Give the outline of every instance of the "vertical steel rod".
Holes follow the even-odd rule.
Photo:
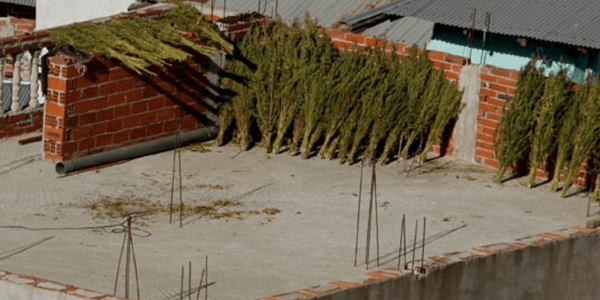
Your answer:
[[[379,237],[379,233],[378,212],[377,194],[376,173],[376,165],[377,161],[374,155],[373,160],[373,179],[372,177],[373,185],[373,194],[375,211],[376,233],[377,258],[377,265],[379,268],[380,264],[380,256]]]
[[[424,257],[425,247],[426,229],[426,217],[424,217],[423,224],[423,230],[422,247],[422,252],[421,267],[420,271],[425,274],[424,269]]]
[[[182,178],[181,157],[181,151],[179,143],[179,129],[176,135],[177,150],[179,163],[179,184],[180,204],[180,227],[182,227],[183,223],[182,224],[183,214],[183,209],[184,209],[182,197]]]
[[[125,287],[125,298],[129,298],[129,284],[130,264],[130,258],[131,252],[130,245],[130,241],[128,238],[127,242],[126,261]],[[131,218],[132,217],[128,216],[127,223],[127,229],[126,233],[128,237],[130,235],[131,225]]]
[[[365,260],[367,271],[369,267],[370,241],[372,223],[372,220],[373,200],[373,181],[371,181],[371,189],[369,207],[368,216],[367,233],[366,254]]]
[[[360,181],[359,188],[358,202],[357,219],[356,229],[355,250],[354,265],[356,268],[357,264],[357,258],[358,246],[359,230],[360,216],[361,200],[362,192],[363,178],[363,174],[364,160],[362,160],[361,163]]]
[[[189,274],[188,281],[188,289],[189,287],[188,294],[188,300],[191,300],[191,295],[192,291],[191,287],[192,275],[192,263],[193,262],[189,261],[189,265],[188,274]]]
[[[418,224],[418,220],[416,220],[415,231],[413,246],[413,251],[412,260],[411,269],[414,273],[415,256],[417,240]]]
[[[203,269],[202,272],[199,285],[198,288],[196,300],[199,300],[200,293],[202,288],[202,285],[204,278],[205,269]]]
[[[180,296],[180,300],[183,300],[183,294],[184,278],[184,265],[182,265],[181,270],[181,281]]]
[[[590,217],[591,203],[591,197],[588,197],[587,213],[587,215],[585,216]],[[599,176],[597,180],[600,180],[600,176]]]
[[[407,238],[406,227],[406,223],[404,223],[403,231],[404,241],[404,268],[406,271],[407,267]],[[404,213],[403,215],[403,221],[404,219]]]
[[[208,300],[208,257],[206,254],[205,263],[206,276],[205,283],[205,300]]]
[[[113,294],[116,295],[117,293],[118,279],[120,268],[121,263],[123,254],[125,247],[125,245],[127,241],[127,236],[128,238],[127,232],[124,232],[124,236],[122,245],[119,257],[118,266],[115,279],[114,291]]]
[[[169,222],[171,225],[172,221],[173,209],[174,189],[175,176],[176,168],[176,159],[177,151],[178,150],[174,149],[173,155],[173,159],[172,178],[171,192],[170,207],[170,217]]]
[[[400,242],[398,254],[398,269],[400,269],[402,253],[402,248],[404,235],[405,219],[405,215],[403,214],[401,225]]]
[[[137,299],[139,300],[141,299],[140,295],[139,278],[138,273],[137,262],[136,260],[134,246],[131,233],[131,230],[128,231],[128,236],[129,242],[131,246],[131,250],[133,261],[134,268],[136,280]],[[129,218],[131,218],[130,215]]]

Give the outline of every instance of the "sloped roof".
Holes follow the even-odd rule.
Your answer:
[[[417,46],[421,47],[430,42],[433,34],[433,28],[436,23],[412,17],[405,17],[394,21],[388,20],[370,28],[364,31],[363,35],[379,37],[387,39],[388,41],[399,42],[408,45],[416,44]]]
[[[36,0],[0,0],[0,3],[6,3],[22,5],[26,6],[35,7],[36,7]]]
[[[345,20],[344,23],[351,24],[361,22],[382,15],[401,17],[409,16],[441,24],[465,28],[470,28],[472,11],[476,8],[475,30],[484,30],[486,12],[491,13],[489,32],[506,35],[521,36],[554,42],[600,49],[600,36],[596,31],[600,26],[600,1],[595,0],[454,0],[403,0],[379,6],[372,10],[358,14]]]
[[[361,0],[278,0],[277,5],[277,10],[279,15],[283,20],[290,21],[296,18],[302,19],[307,11],[310,13],[311,19],[317,19],[319,25],[326,27],[330,27],[334,24],[361,11],[360,8],[366,3],[373,1]],[[260,5],[260,13],[270,17],[275,9],[276,1],[270,0],[215,0],[215,6],[221,8],[225,5],[229,8],[242,11],[258,11]],[[203,6],[210,5],[210,1]]]

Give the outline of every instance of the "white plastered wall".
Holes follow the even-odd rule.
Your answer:
[[[105,17],[127,11],[127,7],[135,1],[133,0],[37,0],[36,7],[36,30],[51,28],[72,23],[85,21],[97,18]]]

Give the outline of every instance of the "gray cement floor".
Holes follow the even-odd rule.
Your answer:
[[[209,299],[252,299],[362,275],[366,265],[353,266],[360,164],[350,166],[316,158],[305,160],[287,154],[267,155],[261,147],[241,153],[233,146],[211,148],[207,153],[183,151],[183,203],[199,205],[222,199],[232,199],[241,202],[244,209],[261,211],[265,208],[275,208],[282,211],[275,215],[242,215],[241,219],[233,218],[212,219],[187,216],[181,229],[178,223],[170,224],[168,213],[151,217],[143,228],[152,234],[148,237],[134,236],[135,252],[138,264],[142,299],[165,299],[179,290],[181,266],[193,262],[193,282],[198,283],[205,255],[209,255]],[[439,235],[467,225],[428,244],[425,256],[466,249],[584,223],[588,200],[582,194],[565,199],[548,191],[548,185],[529,190],[521,180],[513,180],[501,186],[493,183],[494,171],[448,159],[437,159],[408,175],[395,162],[377,169],[377,187],[381,256],[385,266],[394,266],[400,231],[401,216],[406,213],[409,232],[414,232],[414,220],[427,217],[427,236]],[[129,197],[169,203],[173,157],[172,152],[149,156],[118,165],[61,178],[56,175],[53,163],[41,159],[41,142],[20,146],[16,142],[23,137],[0,140],[0,225],[19,225],[33,228],[94,226],[119,223],[121,218],[93,219],[93,212],[76,206],[106,197]],[[123,235],[107,229],[34,231],[15,228],[0,228],[0,269],[40,277],[105,293],[112,293]],[[367,206],[370,169],[365,169],[359,257],[364,261]],[[51,236],[55,237],[17,254],[6,257],[22,247]],[[118,294],[123,295],[121,280]],[[373,243],[372,259],[376,251]]]

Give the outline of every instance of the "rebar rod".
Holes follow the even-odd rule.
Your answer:
[[[200,280],[198,289],[197,294],[196,300],[199,300],[200,293],[202,288],[202,283],[204,279],[205,268],[204,270],[203,268]]]
[[[379,236],[379,232],[378,211],[377,195],[376,172],[376,158],[374,155],[373,160],[373,179],[372,177],[373,185],[373,194],[375,211],[376,233],[377,258],[377,265],[379,268],[380,264],[380,257]]]
[[[423,230],[422,247],[422,252],[421,267],[420,271],[425,274],[424,269],[424,259],[425,247],[426,229],[426,217],[424,217],[423,226]]]
[[[400,269],[402,253],[402,248],[404,235],[405,219],[405,215],[403,214],[401,225],[400,242],[398,254],[398,269]]]
[[[355,248],[354,265],[356,268],[357,264],[358,242],[359,234],[360,213],[361,203],[362,190],[363,180],[363,174],[364,160],[361,161],[360,181],[359,188],[358,203],[357,218],[356,231]]]
[[[206,254],[205,263],[206,276],[205,281],[205,300],[208,300],[208,257]]]
[[[371,180],[371,189],[369,207],[368,217],[367,232],[366,255],[365,260],[367,271],[369,267],[370,242],[370,239],[372,223],[373,195],[373,183]]]
[[[132,236],[131,231],[129,228],[128,233],[128,237],[131,248],[131,250],[133,261],[134,268],[136,280],[137,299],[139,300],[141,299],[140,294],[139,280],[137,264]],[[129,216],[129,220],[128,223],[130,224],[130,220],[131,216]],[[130,225],[129,226],[130,229]]]
[[[192,275],[192,263],[193,262],[189,261],[189,265],[188,274],[189,274],[188,281],[188,300],[191,300],[191,295],[192,291],[191,287]]]
[[[126,263],[125,284],[125,298],[129,298],[129,284],[130,264],[130,260],[131,252],[130,245],[130,241],[128,238],[127,242],[126,253]],[[127,225],[127,229],[126,233],[128,237],[130,235],[131,223],[131,218],[132,217],[128,216]]]
[[[406,271],[407,267],[407,237],[406,228],[406,224],[405,222],[403,227],[404,245],[404,268]],[[403,222],[404,220],[404,213],[403,215]]]
[[[183,294],[184,278],[184,265],[182,265],[181,270],[181,281],[180,296],[180,300],[183,300]]]
[[[182,177],[181,156],[181,149],[179,143],[179,129],[176,135],[177,150],[179,163],[179,184],[180,204],[180,227],[184,226],[183,225],[182,221],[183,217],[183,212],[184,206],[183,208],[182,188]]]
[[[415,231],[414,239],[413,244],[413,251],[412,260],[411,269],[414,273],[415,256],[417,240],[418,224],[418,220],[416,220]]]
[[[171,192],[170,205],[170,215],[169,222],[171,225],[172,221],[173,209],[174,189],[175,176],[176,168],[176,162],[177,146],[173,151],[173,159],[172,178]]]
[[[118,265],[115,280],[114,290],[113,294],[115,295],[117,294],[118,278],[120,270],[120,266],[122,261],[123,252],[125,248],[125,244],[127,241],[127,234],[125,231],[123,241],[119,257]]]

